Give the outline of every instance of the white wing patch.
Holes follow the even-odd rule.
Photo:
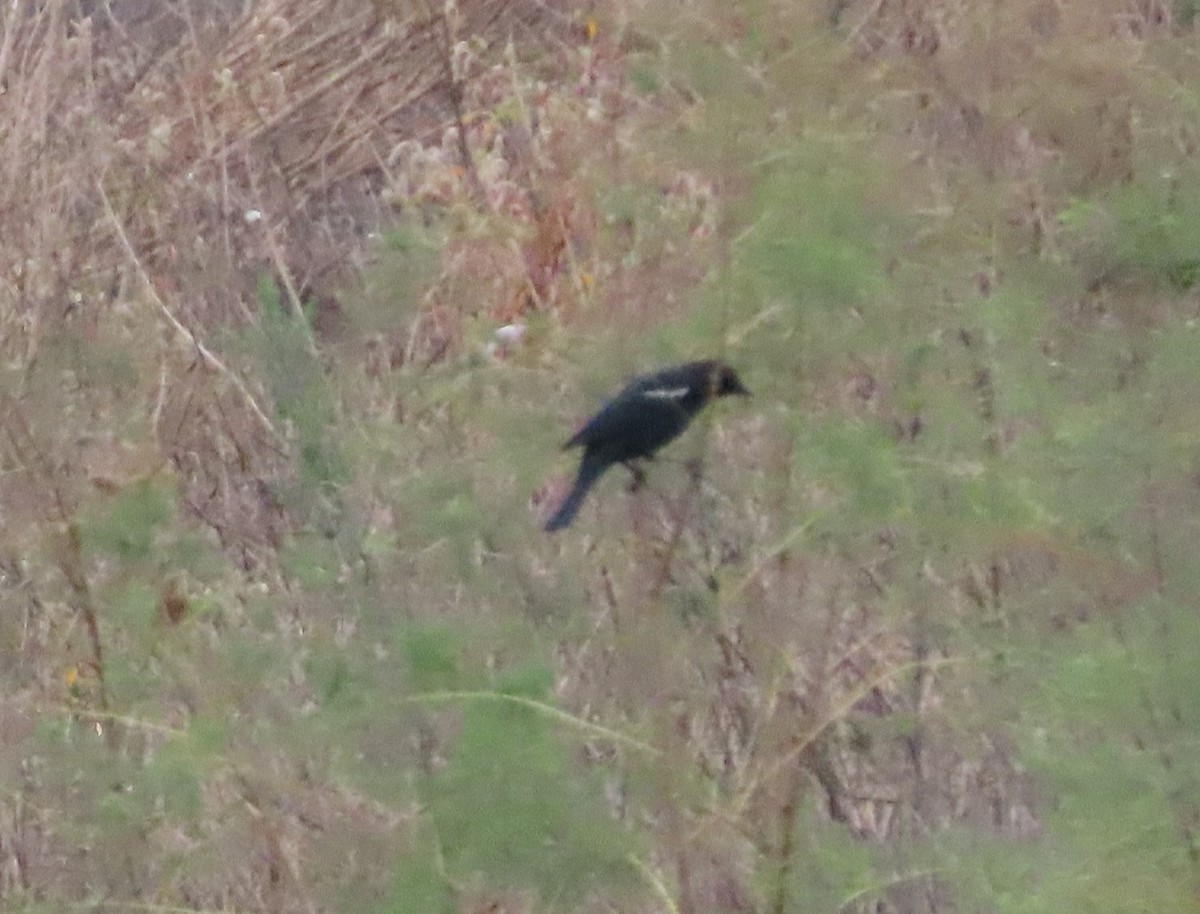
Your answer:
[[[686,386],[672,388],[655,388],[644,391],[643,396],[656,399],[681,400],[689,394],[690,388]]]

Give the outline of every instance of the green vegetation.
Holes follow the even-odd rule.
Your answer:
[[[236,25],[212,26],[223,77],[191,75],[190,39],[148,71],[143,122],[131,117],[118,140],[100,107],[84,143],[52,131],[24,160],[38,103],[66,117],[104,99],[35,91],[45,72],[92,65],[55,36],[63,6],[5,23],[0,165],[67,193],[4,260],[0,502],[0,907],[4,910],[1194,913],[1200,895],[1200,167],[1194,5],[959,1],[620,5],[596,20],[572,11],[507,44],[479,2],[458,15],[386,2],[346,13],[354,53],[283,27],[250,40]],[[539,530],[574,466],[557,448],[624,373],[687,358],[719,355],[739,369],[752,401],[716,405],[652,465],[633,493],[612,472],[573,527],[554,538]],[[434,72],[435,123],[415,141],[416,114],[336,55]],[[345,231],[348,187],[329,175],[367,167],[379,232]],[[195,230],[188,216],[274,199],[275,212]],[[327,278],[323,244],[356,268]],[[3,222],[33,218],[16,195]]]

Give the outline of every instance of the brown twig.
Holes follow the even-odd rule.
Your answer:
[[[272,422],[241,379],[172,313],[158,293],[148,271],[139,257],[114,209],[101,180],[97,180],[96,185],[107,216],[117,236],[129,259],[136,269],[153,301],[170,325],[193,346],[206,365],[225,377],[232,383],[263,428],[276,440],[280,437]]]
[[[57,553],[57,564],[67,581],[73,596],[72,607],[83,621],[89,637],[91,654],[89,664],[96,674],[98,703],[100,711],[107,712],[109,707],[106,684],[104,653],[95,603],[84,568],[82,540],[74,512],[57,481],[53,466],[38,445],[37,440],[17,402],[4,394],[5,414],[4,428],[15,455],[26,466],[35,467],[46,482],[55,507],[55,513],[65,533]],[[107,734],[111,742],[115,735],[111,727]]]
[[[486,192],[479,176],[469,149],[463,107],[463,83],[453,66],[454,42],[450,26],[445,10],[436,13],[428,1],[426,5],[432,20],[435,21],[440,33],[442,47],[440,56],[445,80],[447,93],[455,123],[458,152],[472,194],[481,207],[486,203]]]
[[[695,498],[699,491],[702,478],[702,465],[699,460],[689,461],[689,485],[683,496],[683,503],[675,514],[670,537],[658,572],[649,593],[650,602],[655,602],[660,598],[662,591],[669,579],[675,556]]]

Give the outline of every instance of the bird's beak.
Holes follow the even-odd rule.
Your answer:
[[[751,392],[738,380],[732,392],[737,395],[748,397],[752,396]]]

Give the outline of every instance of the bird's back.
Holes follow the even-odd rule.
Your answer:
[[[662,372],[636,378],[619,394],[602,408],[566,443],[565,447],[583,446],[604,453],[609,460],[617,462],[650,455],[683,432],[705,401],[705,374],[701,363],[693,363]]]

